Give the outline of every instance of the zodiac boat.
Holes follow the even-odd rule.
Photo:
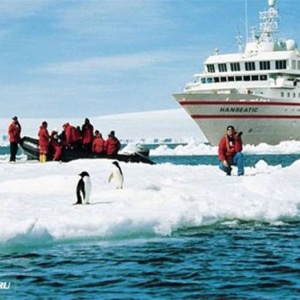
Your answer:
[[[124,153],[126,152],[116,154],[112,156],[108,156],[104,154],[100,155],[96,155],[90,152],[86,151],[82,149],[62,148],[62,152],[61,159],[62,162],[68,162],[77,159],[89,158],[90,159],[112,159],[125,162],[142,163],[151,164],[155,164],[149,157],[149,149],[146,148],[140,145],[137,145],[134,150],[130,153]],[[27,156],[27,160],[39,160],[39,147],[37,139],[25,136],[21,140],[20,144],[24,152]],[[49,153],[47,157],[47,161],[51,161],[53,156],[51,152],[51,147]]]

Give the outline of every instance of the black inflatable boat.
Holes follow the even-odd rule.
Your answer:
[[[62,148],[61,161],[63,162],[67,162],[78,159],[82,159],[86,158],[91,159],[112,159],[124,162],[144,163],[149,164],[156,164],[149,159],[149,149],[145,148],[141,146],[137,146],[135,150],[131,153],[121,153],[113,156],[109,156],[101,154],[102,155],[96,155],[85,150],[81,149]],[[20,144],[24,152],[27,156],[27,160],[39,160],[39,148],[37,139],[26,136],[21,139]],[[53,154],[50,147],[47,157],[47,161],[52,161]]]

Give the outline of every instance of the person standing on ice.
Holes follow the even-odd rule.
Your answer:
[[[16,160],[16,156],[18,149],[18,144],[20,141],[21,130],[21,126],[16,115],[12,118],[12,122],[9,126],[8,131],[10,146],[10,162],[15,162]]]
[[[226,133],[221,139],[219,143],[218,153],[218,157],[220,161],[219,168],[223,171],[229,176],[231,175],[232,167],[230,166],[234,165],[238,167],[238,176],[244,175],[244,161],[242,151],[243,147],[241,138],[242,132],[237,133],[234,128],[234,127],[230,125],[226,128]]]
[[[47,158],[48,151],[50,140],[50,138],[49,133],[47,129],[48,125],[46,121],[43,121],[38,133],[39,141],[39,161],[42,163],[46,162]]]

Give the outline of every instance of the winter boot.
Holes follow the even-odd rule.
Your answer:
[[[45,163],[46,161],[46,155],[44,154],[40,154],[39,159],[39,160],[41,163]]]
[[[232,176],[231,175],[232,168],[230,167],[228,167],[226,171],[226,175],[228,176]]]

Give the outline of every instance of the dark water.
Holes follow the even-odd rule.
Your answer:
[[[10,153],[10,146],[0,146],[0,155],[9,155]],[[22,155],[23,153],[22,149],[20,148],[22,147],[18,147],[17,155]]]
[[[5,155],[10,153],[10,147],[8,146],[0,146],[0,155]],[[22,151],[18,152],[21,153],[21,152]]]
[[[185,165],[218,165],[219,163],[218,157],[215,155],[197,155],[193,156],[154,156],[150,158],[157,163],[166,163],[171,162],[172,164]],[[300,154],[276,155],[257,154],[255,155],[244,155],[245,166],[254,166],[258,161],[263,160],[269,165],[281,165],[284,167],[291,165],[295,161],[300,159]]]
[[[175,156],[153,156],[149,158],[156,163],[170,163],[178,165],[218,165],[219,161],[217,155],[201,155],[183,156],[177,155]],[[245,166],[254,166],[258,161],[263,160],[269,165],[281,165],[284,167],[291,165],[295,161],[300,159],[300,154],[272,154],[274,155],[266,154],[246,154],[244,156]],[[10,150],[8,145],[0,148],[0,155],[8,155]],[[180,144],[168,143],[167,147],[173,149],[180,145],[186,145],[184,144]],[[148,144],[144,146],[150,149],[154,149],[158,147],[158,144]],[[17,155],[21,155],[24,154],[20,146]],[[126,147],[123,144],[122,147]]]
[[[280,226],[269,226],[261,224],[241,223],[234,228],[218,225],[213,227],[188,229],[177,232],[171,237],[161,238],[72,243],[63,245],[55,245],[51,248],[33,249],[23,253],[1,255],[1,281],[10,282],[10,290],[0,290],[0,299],[299,299],[300,291],[300,274],[299,270],[300,258],[300,224],[287,224]]]

